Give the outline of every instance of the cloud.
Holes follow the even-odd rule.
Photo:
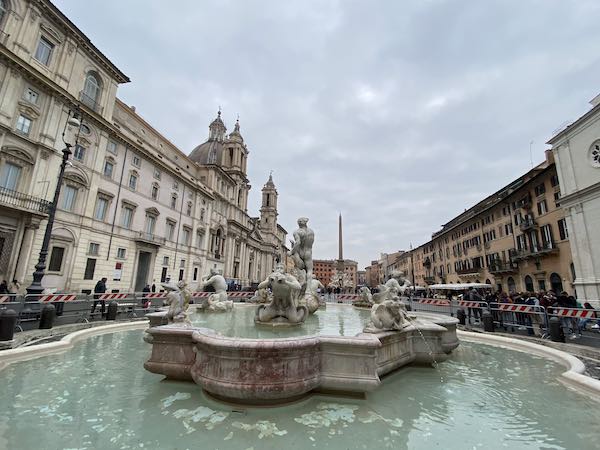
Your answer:
[[[132,105],[154,126],[187,153],[207,138],[207,128],[220,104],[230,130],[239,113],[243,134],[250,150],[249,175],[253,186],[249,213],[258,214],[261,187],[272,169],[279,193],[280,222],[291,232],[298,216],[308,216],[317,235],[315,257],[336,258],[338,212],[344,215],[345,257],[356,259],[363,267],[382,252],[389,252],[426,242],[441,225],[529,169],[529,142],[533,140],[534,161],[542,161],[545,142],[560,123],[574,119],[586,110],[586,101],[597,94],[600,65],[600,42],[597,38],[598,1],[494,0],[479,2],[460,0],[377,2],[311,0],[179,1],[176,7],[165,1],[57,0],[56,4],[116,64],[133,80],[119,89],[119,98]]]

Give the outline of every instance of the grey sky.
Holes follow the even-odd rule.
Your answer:
[[[208,126],[220,104],[230,132],[239,113],[242,133],[250,149],[249,177],[253,186],[248,210],[253,215],[259,214],[260,190],[272,168],[279,193],[280,223],[291,233],[299,216],[307,216],[317,235],[315,258],[337,257],[337,214],[341,211],[344,217],[345,257],[358,260],[361,269],[380,254],[422,244],[445,222],[530,168],[529,144],[532,140],[534,163],[543,160],[544,143],[558,126],[581,115],[599,90],[600,50],[597,28],[600,6],[597,0],[549,0],[279,1],[250,1],[60,0],[55,3],[133,82],[121,87],[118,96],[187,153],[207,138]]]

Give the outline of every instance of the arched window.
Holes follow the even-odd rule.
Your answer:
[[[92,109],[97,110],[100,98],[101,88],[101,82],[98,76],[93,72],[89,72],[86,77],[84,87],[81,98],[82,102]]]
[[[507,285],[509,293],[513,293],[516,292],[516,285],[514,279],[511,277],[510,276],[507,280]]]
[[[533,279],[530,277],[532,276],[526,275],[524,279],[526,292],[527,291],[530,292],[534,292],[534,288]]]
[[[562,279],[561,278],[557,273],[553,273],[550,275],[550,279],[551,289],[557,294],[558,294],[563,291]]]
[[[2,24],[5,17],[8,11],[7,4],[6,0],[0,0],[0,25]]]

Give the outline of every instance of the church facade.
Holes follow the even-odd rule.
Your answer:
[[[213,267],[219,269],[232,285],[249,286],[265,279],[279,259],[286,263],[285,231],[277,222],[278,194],[271,176],[264,185],[260,213],[255,216],[248,213],[248,194],[250,187],[246,169],[249,152],[237,122],[229,135],[220,115],[210,124],[208,140],[187,155],[142,118],[133,106],[128,106],[117,98],[118,86],[130,80],[50,1],[0,0],[0,280],[17,280],[21,285],[20,293],[30,284],[41,246],[51,200],[55,191],[64,145],[62,135],[69,113],[78,109],[84,118],[80,136],[66,169],[56,213],[43,285],[50,290],[76,292],[90,290],[99,278],[106,277],[109,291],[140,291],[147,284],[158,284],[168,279],[185,280],[194,290]]]

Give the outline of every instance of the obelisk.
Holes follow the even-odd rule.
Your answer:
[[[343,261],[343,252],[342,233],[342,217],[340,212],[339,217],[339,255],[338,260]]]

